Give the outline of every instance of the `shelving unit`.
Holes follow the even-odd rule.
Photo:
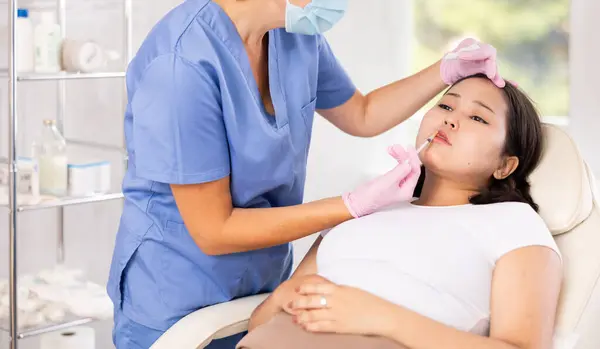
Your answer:
[[[16,54],[16,38],[17,0],[8,0],[8,24],[9,28],[8,49],[9,53],[8,62],[8,69],[0,70],[0,77],[8,78],[9,133],[8,137],[9,149],[9,191],[8,195],[9,227],[9,320],[7,326],[0,325],[0,329],[7,331],[10,338],[9,349],[17,349],[19,339],[38,335],[88,323],[95,319],[72,317],[58,323],[51,323],[21,331],[18,326],[17,271],[17,218],[20,213],[34,210],[55,208],[59,210],[59,218],[57,256],[57,261],[60,265],[64,260],[63,207],[71,205],[87,204],[123,198],[122,193],[112,193],[86,197],[67,197],[61,198],[43,197],[39,203],[31,204],[19,204],[16,184],[17,174],[17,126],[18,122],[17,97],[17,86],[18,82],[57,81],[58,91],[57,128],[64,134],[64,120],[66,112],[66,81],[73,80],[96,79],[112,79],[125,77],[125,72],[72,73],[62,72],[54,74],[39,74],[33,73],[17,74],[16,65],[18,58]],[[124,27],[125,37],[123,51],[125,63],[129,62],[133,56],[132,41],[132,0],[123,0]],[[60,26],[62,39],[66,39],[66,0],[56,0],[58,22]],[[75,144],[109,150],[122,151],[126,163],[125,152],[123,148],[80,140],[71,140],[67,138],[68,144]]]

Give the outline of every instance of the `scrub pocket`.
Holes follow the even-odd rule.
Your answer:
[[[124,211],[116,237],[115,247],[112,259],[108,282],[107,291],[114,304],[116,309],[121,309],[122,305],[122,290],[123,272],[134,254],[139,247],[144,237],[153,225],[153,222],[143,213],[132,207],[128,208],[124,207]]]
[[[306,135],[306,142],[305,151],[307,157],[308,155],[312,135],[312,131],[315,109],[316,111],[316,98],[313,98],[308,104],[301,108],[301,112],[305,127]]]
[[[263,270],[266,272],[265,283],[262,288],[257,291],[258,293],[267,292],[272,292],[283,282],[288,279],[291,274],[293,263],[293,246],[290,242],[282,245],[275,246],[267,249],[268,255],[269,258],[263,261],[269,264],[263,266]]]

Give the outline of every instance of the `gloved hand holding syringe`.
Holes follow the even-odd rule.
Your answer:
[[[417,155],[422,151],[429,146],[438,133],[440,131],[435,131],[432,135],[427,138],[416,150],[416,153]],[[407,164],[410,162],[410,158],[408,158],[404,160],[404,163]]]
[[[406,150],[402,146],[398,145],[388,148],[388,152],[398,163],[395,168],[369,182],[365,183],[354,190],[343,195],[343,198],[352,215],[356,218],[369,214],[395,203],[412,200],[412,196],[420,175],[420,161],[417,155],[426,148],[433,140],[439,131],[437,131],[428,137],[424,143],[415,150],[412,149]]]

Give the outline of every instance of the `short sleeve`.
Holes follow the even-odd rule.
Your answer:
[[[324,37],[319,35],[319,42],[318,80],[316,106],[317,109],[330,109],[342,105],[352,97],[357,90],[350,78],[337,59],[327,41]]]
[[[562,261],[562,256],[552,235],[542,218],[527,204],[521,203],[508,202],[496,205],[502,205],[502,211],[497,212],[496,217],[490,217],[488,222],[496,222],[488,228],[492,230],[487,236],[487,244],[491,252],[494,263],[498,261],[502,256],[519,248],[531,246],[543,246],[555,251]],[[501,220],[497,217],[503,217]]]
[[[134,163],[137,176],[149,180],[171,184],[194,184],[213,181],[229,175],[230,169],[228,143],[222,113],[218,83],[207,68],[191,63],[173,53],[156,58],[145,71],[135,90],[131,103],[133,122]]]

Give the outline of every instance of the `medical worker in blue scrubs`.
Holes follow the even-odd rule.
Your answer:
[[[123,181],[124,205],[114,251],[107,291],[115,306],[113,340],[118,349],[149,348],[167,329],[184,316],[200,308],[245,296],[270,291],[289,277],[292,265],[290,242],[367,214],[389,204],[411,198],[412,188],[402,189],[407,183],[419,177],[413,148],[404,153],[412,159],[408,165],[399,157],[395,169],[343,196],[302,204],[311,131],[315,110],[343,132],[360,137],[375,136],[401,123],[449,84],[466,75],[482,71],[498,84],[504,83],[497,73],[495,50],[489,45],[471,40],[465,41],[438,62],[415,75],[376,90],[365,96],[358,92],[322,35],[343,16],[348,0],[186,0],[167,14],[149,33],[127,71],[128,102],[124,125],[130,165]],[[233,348],[240,336],[214,341],[208,348]]]

